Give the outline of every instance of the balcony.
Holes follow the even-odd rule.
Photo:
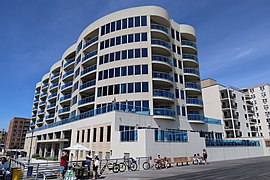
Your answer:
[[[55,114],[53,113],[51,114],[49,114],[45,116],[45,120],[46,119],[54,118]]]
[[[81,76],[88,73],[93,71],[96,70],[97,66],[98,65],[95,65],[91,66],[85,69],[81,72]]]
[[[53,98],[57,96],[57,92],[56,92],[52,93],[52,94],[48,96],[48,100],[49,99]]]
[[[68,87],[72,86],[73,82],[71,81],[61,86],[61,90],[62,90]]]
[[[153,90],[153,94],[154,98],[157,98],[158,96],[158,99],[167,100],[175,102],[174,101],[174,93],[170,92],[171,91],[159,90]]]
[[[38,106],[34,106],[33,109],[33,110],[37,110]]]
[[[74,72],[73,68],[72,70],[70,70],[64,74],[63,74],[62,78],[64,79],[68,76],[74,73]]]
[[[47,109],[49,109],[55,107],[57,105],[55,103],[47,105]]]
[[[194,61],[198,62],[198,57],[196,55],[190,54],[183,54],[182,57],[184,59],[194,60]]]
[[[55,79],[55,78],[60,76],[60,73],[56,73],[58,74],[54,74],[53,77],[52,75],[50,79],[52,80]]]
[[[75,58],[71,58],[73,59],[67,60],[68,61],[64,64],[64,68],[73,63],[74,61],[75,63]]]
[[[37,125],[40,124],[38,125],[43,124],[43,119],[38,119],[36,122]]]
[[[191,41],[184,40],[183,39],[181,43],[183,47],[184,46],[189,46],[195,49],[197,49],[197,47],[195,43]]]
[[[185,76],[189,75],[190,76],[195,76],[199,78],[200,74],[199,70],[192,68],[184,68],[184,70]]]
[[[83,84],[80,86],[80,90],[82,90],[95,85],[96,84],[96,80],[92,80],[92,81],[87,82]]]
[[[158,39],[152,39],[151,42],[152,45],[157,45],[167,48],[169,50],[171,50],[171,46],[168,42]]]
[[[172,61],[171,59],[161,55],[152,55],[153,70],[154,69],[158,70],[162,69],[167,72],[171,71],[172,69]]]
[[[58,113],[61,114],[66,113],[64,112],[69,112],[70,111],[70,107],[66,107],[64,108],[59,110]]]
[[[203,124],[204,122],[204,116],[199,114],[188,114],[187,116],[187,120],[188,119],[190,123],[196,123]]]
[[[89,97],[83,99],[78,102],[78,105],[81,105],[93,102],[95,101],[95,97],[93,96]]]
[[[39,109],[38,114],[43,114],[44,112],[44,108],[43,110],[40,110]]]
[[[58,83],[55,83],[50,86],[50,90],[58,86]]]
[[[86,44],[82,47],[85,48],[89,46],[95,42],[98,41],[98,36],[95,37],[88,41],[87,40]]]
[[[39,104],[39,106],[44,105],[45,105],[46,101],[41,101]]]
[[[96,55],[97,55],[97,50],[95,50],[89,53],[84,57],[82,58],[82,62],[86,61],[87,60]]]
[[[68,94],[60,98],[60,102],[62,102],[63,101],[71,98],[71,94]]]
[[[35,95],[39,95],[40,93],[40,91],[36,92],[35,91]]]
[[[43,97],[47,95],[47,92],[45,92],[41,94],[40,97]]]
[[[202,107],[203,105],[203,101],[201,99],[195,98],[187,98],[186,100],[187,106],[195,106],[193,105],[198,106]]]
[[[201,91],[201,85],[198,83],[194,83],[188,82],[184,84],[186,85],[185,86],[186,90],[192,90]]]
[[[154,111],[154,118],[159,118],[164,119],[162,118],[169,119],[174,119],[175,117],[175,111],[171,110],[172,109],[160,108],[155,108],[153,109]]]
[[[45,83],[42,87],[42,89],[44,89],[48,87],[48,82],[46,85]]]
[[[161,25],[157,24],[151,24],[151,29],[159,30],[164,32],[165,33],[169,35],[169,31],[168,28],[165,27]]]
[[[153,72],[152,77],[153,75],[153,78],[161,79],[166,81],[170,81],[168,82],[173,83],[173,77],[169,74],[161,72]]]

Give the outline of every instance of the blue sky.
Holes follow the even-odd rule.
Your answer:
[[[235,86],[240,88],[269,82],[270,73],[269,69],[270,65],[270,0],[264,0],[173,0],[156,0],[151,1],[133,0],[49,0],[29,0],[25,1],[21,0],[14,1],[0,1],[0,65],[1,69],[0,74],[1,79],[0,98],[0,128],[7,129],[9,121],[15,116],[24,117],[31,117],[31,112],[35,85],[54,63],[60,59],[64,51],[77,40],[80,33],[91,23],[101,17],[109,13],[125,8],[144,5],[156,5],[164,7],[169,13],[171,18],[180,23],[186,23],[195,26],[197,33],[197,44],[199,51],[199,56],[201,75],[202,79],[209,77],[216,79],[222,84]]]

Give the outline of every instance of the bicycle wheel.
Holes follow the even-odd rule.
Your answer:
[[[150,169],[150,163],[148,162],[144,162],[142,166],[144,170],[146,170]]]
[[[118,164],[114,164],[112,170],[114,173],[118,173],[120,169],[119,165]]]
[[[132,163],[130,164],[130,168],[132,171],[136,171],[137,169],[137,163]]]
[[[159,163],[155,163],[155,168],[157,169],[161,169],[161,164]]]
[[[124,172],[126,170],[126,166],[125,163],[121,163],[120,162],[119,167],[120,172]]]
[[[108,163],[108,168],[109,170],[113,170],[114,164],[112,163]]]

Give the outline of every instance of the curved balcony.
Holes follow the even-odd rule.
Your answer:
[[[34,106],[33,108],[33,112],[35,110],[37,110],[38,106]]]
[[[38,119],[36,122],[36,124],[43,124],[43,119]]]
[[[202,107],[203,105],[203,101],[201,99],[195,98],[187,98],[186,101],[187,106],[191,106]]]
[[[51,85],[49,89],[51,90],[57,87],[58,85],[58,83],[55,83]]]
[[[91,52],[86,55],[86,56],[82,58],[82,62],[86,61],[87,60],[88,60],[96,55],[97,55],[97,50],[95,50]]]
[[[50,77],[51,81],[60,76],[60,73],[56,73],[58,74],[54,74],[52,77],[51,75],[51,79]]]
[[[57,96],[57,92],[55,92],[50,95],[48,97],[49,100],[53,98],[56,98]]]
[[[41,106],[45,105],[46,101],[41,101],[39,104],[39,106]]]
[[[52,104],[47,105],[47,109],[53,108],[57,105],[54,103]]]
[[[55,114],[53,113],[51,114],[49,114],[45,116],[46,121],[47,120],[55,117]]]
[[[151,24],[151,34],[152,38],[156,38],[161,39],[168,41],[170,41],[169,30],[169,29],[161,25],[157,24]]]
[[[189,122],[192,123],[196,123],[203,124],[204,122],[204,116],[199,114],[188,114],[187,117]]]
[[[158,45],[166,48],[170,50],[171,50],[171,46],[170,43],[167,42],[163,40],[159,39],[152,39],[151,42],[152,45]]]
[[[154,90],[153,91],[153,97],[154,99],[162,101],[167,100],[173,102],[174,102],[174,93],[173,93],[169,91],[161,90],[156,90],[158,89]]]
[[[173,77],[169,74],[161,72],[154,72],[152,74],[154,82],[155,80],[157,85],[158,85],[162,84],[161,85],[165,83],[167,83],[167,85],[170,84],[168,85],[173,85]]]
[[[94,87],[96,83],[96,80],[92,80],[92,81],[87,82],[83,84],[80,86],[80,90],[88,89],[90,87]]]
[[[166,71],[171,71],[172,67],[172,61],[171,59],[161,55],[152,55],[152,62],[155,69],[164,69]]]
[[[74,73],[74,69],[73,69],[71,70],[70,70],[64,74],[63,74],[62,78],[63,80],[68,77]]]
[[[38,115],[41,114],[45,113],[44,112],[44,108],[43,110],[39,110],[38,113]]]
[[[42,87],[42,89],[44,89],[48,88],[48,84],[49,86],[48,82],[46,85],[45,83]]]
[[[62,102],[66,100],[71,98],[71,94],[66,94],[68,95],[64,95],[64,96],[60,98],[60,102]]]
[[[41,98],[46,96],[47,94],[47,92],[43,92],[40,96]]]
[[[83,47],[85,49],[87,47],[88,47],[98,41],[98,36],[95,37],[88,41],[86,43]]]
[[[75,62],[75,58],[74,58],[67,60],[67,62],[62,66],[65,68],[70,65],[74,63]]]
[[[151,29],[159,30],[164,32],[165,33],[169,35],[169,29],[161,25],[157,24],[151,24]]]
[[[70,107],[66,107],[64,108],[59,110],[58,113],[59,115],[65,113],[69,112],[70,111]]]
[[[190,91],[194,91],[201,92],[201,85],[198,83],[194,83],[188,82],[186,83],[185,84],[185,89]]]
[[[171,44],[163,40],[159,39],[153,39],[151,40],[152,48],[152,53],[155,54],[161,54],[166,56],[170,56],[171,54]]]
[[[188,53],[196,53],[197,51],[197,47],[195,43],[191,41],[184,40],[183,39],[181,43],[182,45],[183,52]]]
[[[153,110],[154,118],[161,119],[168,119],[173,120],[175,117],[175,111],[170,110],[172,109],[160,108],[154,108]]]
[[[61,86],[61,90],[68,89],[66,88],[72,87],[73,82],[71,81]]]
[[[81,76],[82,76],[89,73],[94,71],[94,69],[95,71],[97,67],[96,63],[95,65],[93,65],[85,69],[81,72]]]
[[[78,103],[79,106],[82,105],[91,103],[95,101],[95,97],[93,96],[89,97],[88,97],[80,100]]]
[[[200,74],[199,70],[192,68],[184,68],[184,75],[187,76],[191,76],[191,79],[193,77],[200,78]]]
[[[35,97],[39,97],[37,96],[40,95],[40,91],[36,92],[35,93]]]
[[[198,64],[198,57],[196,55],[192,54],[185,54],[183,53],[182,55],[184,66],[186,65],[187,66],[191,66],[191,67],[199,65]]]

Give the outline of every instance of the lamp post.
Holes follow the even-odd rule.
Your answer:
[[[30,163],[31,157],[32,145],[33,137],[34,129],[31,128],[31,136],[30,149],[29,154],[28,163]]]

